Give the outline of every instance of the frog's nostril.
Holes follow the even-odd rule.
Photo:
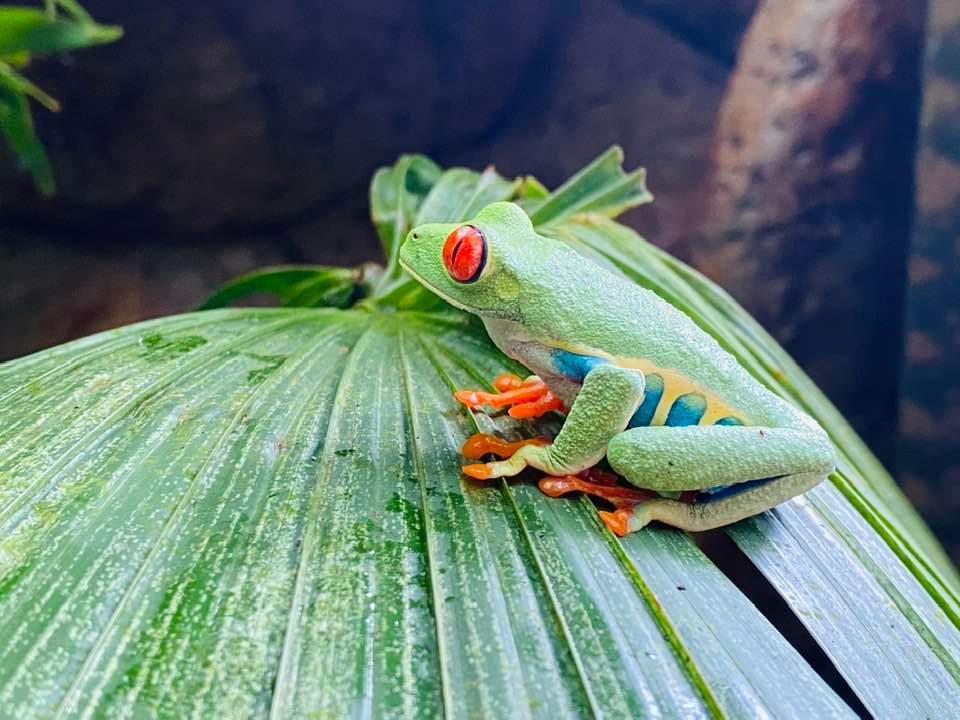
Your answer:
[[[413,239],[419,239],[419,235],[417,233],[413,233],[412,236]]]

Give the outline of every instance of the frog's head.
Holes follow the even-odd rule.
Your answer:
[[[425,224],[410,230],[400,250],[400,264],[415,278],[429,289],[455,306],[481,316],[516,321],[521,320],[520,293],[523,286],[520,273],[538,238],[527,215],[514,203],[498,202],[487,206],[470,222],[455,224]]]

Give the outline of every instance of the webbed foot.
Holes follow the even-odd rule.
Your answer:
[[[523,448],[529,446],[543,447],[549,445],[549,441],[545,438],[532,438],[513,442],[507,441],[492,435],[477,433],[468,438],[461,447],[461,453],[466,459],[477,460],[489,454],[493,454],[499,458],[511,458]],[[479,463],[462,466],[462,471],[467,475],[475,479],[485,480],[513,473],[498,472],[503,462]]]
[[[607,511],[599,511],[598,513],[601,519],[604,523],[613,533],[619,537],[623,537],[631,533],[644,527],[646,523],[640,523],[635,516],[635,508],[632,506],[628,508],[619,508],[611,512]]]
[[[540,378],[534,375],[524,379],[510,373],[503,373],[496,377],[493,383],[498,392],[492,393],[476,390],[460,390],[454,394],[455,399],[472,409],[476,409],[484,405],[489,405],[496,408],[510,406],[509,415],[517,419],[526,419],[540,416],[555,410],[565,410],[562,402],[551,392]]]
[[[614,511],[598,511],[600,518],[613,533],[621,537],[644,527],[650,521],[644,519],[643,514],[636,512],[637,507],[650,500],[660,497],[656,492],[639,488],[626,487],[619,483],[618,476],[596,468],[591,468],[576,475],[569,475],[561,477],[547,476],[539,480],[539,489],[545,494],[551,497],[559,497],[571,492],[580,492],[601,498],[614,506]]]
[[[625,487],[616,483],[616,476],[592,469],[580,475],[569,475],[560,477],[546,476],[539,481],[539,489],[545,494],[551,497],[559,497],[568,493],[577,491],[604,499],[618,509],[632,507],[642,502],[659,496],[653,491],[636,488]],[[602,473],[598,482],[597,476]],[[588,474],[586,479],[581,475]]]
[[[612,511],[599,511],[599,516],[606,526],[615,534],[621,537],[641,529],[658,517],[651,511],[651,505],[640,502],[620,505],[614,503],[616,509]],[[652,498],[647,498],[648,501],[657,497],[659,502],[673,503],[680,506],[696,504],[698,495],[697,491],[683,491],[675,501],[662,499],[657,493],[652,493]]]

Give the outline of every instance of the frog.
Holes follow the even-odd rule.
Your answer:
[[[535,419],[554,412],[565,416],[556,435],[512,441],[490,434],[474,433],[460,450],[470,462],[462,467],[463,474],[478,481],[512,477],[530,467],[544,473],[538,487],[551,498],[582,491],[608,505],[598,516],[619,537],[638,531],[654,521],[692,532],[711,530],[760,514],[817,486],[836,468],[835,450],[827,433],[813,418],[757,381],[717,340],[666,299],[585,256],[561,240],[537,233],[525,210],[511,201],[491,202],[467,222],[421,224],[408,231],[399,252],[399,263],[412,278],[453,306],[479,317],[492,343],[531,373],[525,378],[507,372],[493,379],[495,392],[467,389],[456,392],[456,399],[474,411],[507,409],[512,418]]]

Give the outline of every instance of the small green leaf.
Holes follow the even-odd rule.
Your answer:
[[[653,197],[647,190],[645,184],[645,169],[638,169],[626,174],[622,169],[623,151],[617,146],[613,146],[566,182],[540,203],[529,207],[530,219],[536,227],[545,227],[559,224],[579,214],[592,213],[613,217],[632,207],[652,201]]]
[[[386,266],[388,275],[395,269],[399,247],[412,224],[418,208],[443,171],[423,155],[406,155],[401,157],[395,165],[377,170],[370,185],[370,203],[372,220],[380,238],[387,261]]]
[[[26,52],[33,54],[46,54],[112,42],[122,37],[122,29],[117,26],[102,25],[88,21],[64,18],[52,18],[44,11],[36,8],[13,6],[0,6],[0,56]]]
[[[33,98],[49,110],[57,113],[61,109],[58,101],[50,96],[26,78],[4,62],[0,62],[0,85],[15,93]]]
[[[236,278],[220,288],[203,303],[199,309],[203,310],[225,307],[233,302],[255,294],[263,294],[275,296],[282,305],[294,307],[349,307],[359,280],[358,273],[348,269],[325,266],[276,266],[261,269]]]
[[[24,95],[10,89],[6,83],[0,81],[0,131],[5,135],[10,146],[26,170],[31,174],[38,189],[45,195],[52,195],[56,190],[51,167],[45,151],[36,134],[28,101]]]
[[[45,9],[48,16],[55,17],[58,8],[62,10],[71,18],[76,21],[90,23],[94,22],[92,18],[76,0],[44,0]]]
[[[0,56],[0,62],[4,63],[14,68],[22,68],[27,66],[32,58],[29,52],[21,52],[2,56]]]
[[[455,168],[444,172],[433,186],[421,205],[412,226],[427,222],[459,222],[472,217],[484,207],[493,202],[510,199],[514,194],[519,183],[500,177],[491,166],[481,174],[464,168]]]
[[[59,110],[58,102],[14,69],[25,66],[34,55],[85,47],[114,41],[122,35],[122,30],[115,26],[107,26],[96,24],[75,0],[45,0],[45,9],[17,6],[0,6],[0,131],[5,135],[22,165],[31,173],[38,190],[45,195],[51,195],[55,190],[52,172],[46,154],[35,133],[26,97],[31,97],[53,111]],[[57,16],[58,7],[64,11],[65,17]]]

